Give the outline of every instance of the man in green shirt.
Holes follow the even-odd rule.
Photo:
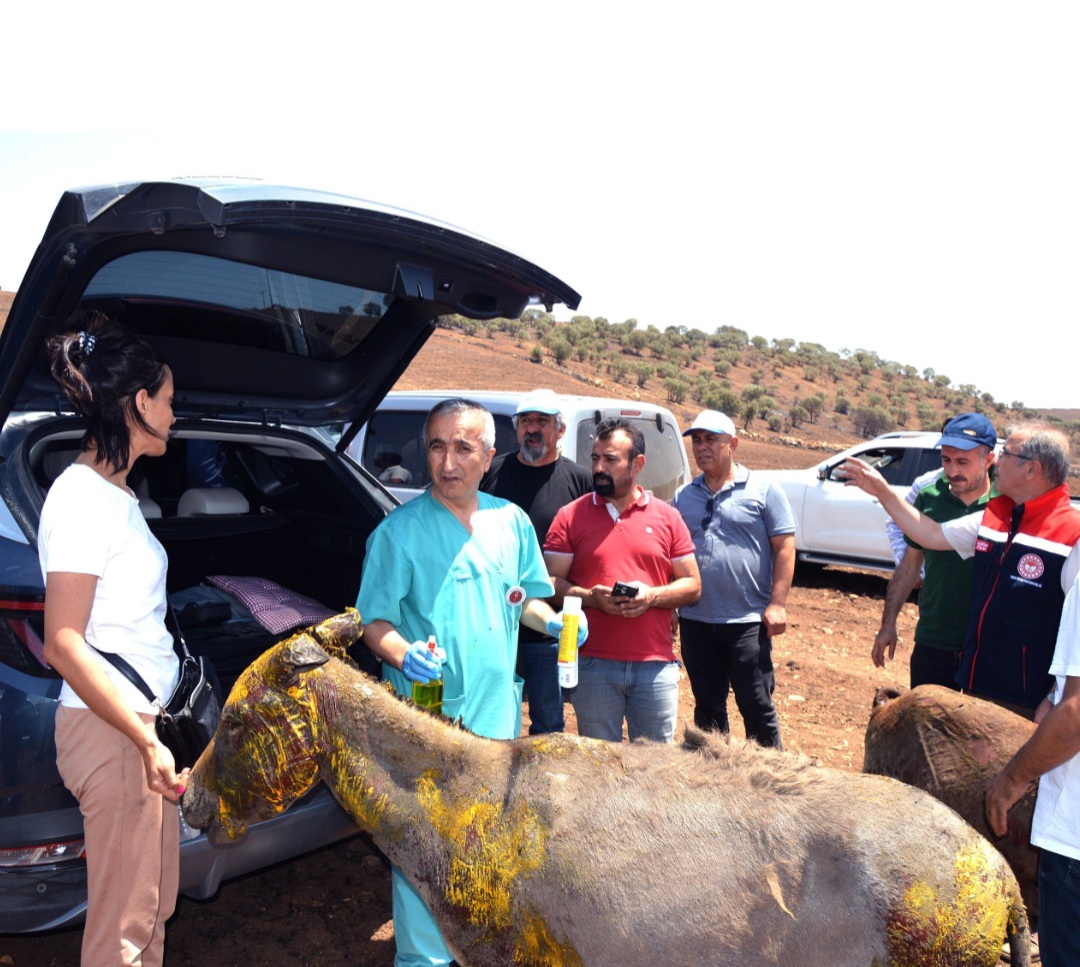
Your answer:
[[[924,550],[907,538],[907,549],[888,585],[880,628],[871,653],[875,666],[884,667],[886,657],[893,659],[898,639],[896,621],[900,609],[916,585],[925,562],[925,576],[920,596],[920,614],[915,633],[915,643],[910,662],[910,686],[937,684],[956,689],[955,676],[968,619],[973,559],[963,560],[953,551]],[[946,423],[937,446],[941,448],[943,473],[920,491],[915,501],[916,508],[939,523],[957,518],[984,508],[991,495],[990,467],[993,463],[997,434],[990,420],[978,413],[962,413]]]

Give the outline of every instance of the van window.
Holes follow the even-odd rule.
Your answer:
[[[365,469],[386,485],[424,489],[430,485],[423,439],[423,430],[428,411],[411,409],[379,409],[371,418],[367,426],[361,462]],[[517,437],[510,417],[495,413],[496,445],[497,453],[517,450]]]
[[[627,418],[642,431],[645,441],[646,465],[636,481],[645,489],[650,491],[659,499],[670,502],[678,488],[684,483],[683,442],[677,427],[666,421],[662,430],[658,428],[655,419],[642,418]],[[592,418],[580,420],[578,427],[576,462],[587,468],[591,468],[592,447],[596,437],[596,420]]]

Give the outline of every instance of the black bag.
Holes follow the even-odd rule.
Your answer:
[[[191,656],[185,645],[178,684],[166,703],[159,710],[156,726],[158,737],[173,753],[177,771],[193,765],[212,739],[221,718],[221,704],[212,675],[212,668],[203,656]]]
[[[187,767],[193,766],[214,735],[221,718],[221,689],[211,664],[205,657],[191,655],[177,623],[175,642],[179,643],[179,655],[181,663],[179,680],[172,694],[159,708],[156,729],[159,739],[173,754],[177,772]],[[157,701],[157,697],[134,668],[118,654],[97,651],[116,668],[152,703]]]

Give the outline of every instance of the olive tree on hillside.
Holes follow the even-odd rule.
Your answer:
[[[808,421],[813,424],[816,423],[820,414],[824,408],[825,402],[825,398],[823,394],[815,394],[804,399],[800,404],[806,412]]]
[[[852,412],[852,419],[856,433],[867,438],[874,437],[893,428],[893,420],[887,410],[879,406],[858,406]]]

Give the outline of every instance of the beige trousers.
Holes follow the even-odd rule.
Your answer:
[[[164,955],[165,923],[175,909],[179,877],[179,832],[176,806],[148,789],[143,761],[133,742],[88,710],[59,706],[56,717],[57,766],[65,785],[78,800],[83,817],[88,877],[88,905],[82,945],[81,967],[161,967]]]

